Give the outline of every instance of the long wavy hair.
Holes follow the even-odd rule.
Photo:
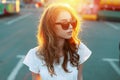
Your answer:
[[[67,70],[67,64],[69,60],[72,65],[77,67],[78,65],[79,57],[81,57],[77,54],[78,48],[79,43],[80,45],[80,39],[78,39],[78,34],[80,30],[80,21],[79,17],[78,17],[76,12],[69,6],[64,4],[65,5],[61,4],[53,4],[51,5],[46,9],[45,10],[42,15],[40,19],[40,21],[38,27],[37,37],[38,43],[38,54],[40,58],[42,55],[42,58],[45,62],[46,67],[47,65],[48,70],[50,73],[51,74],[55,74],[54,68],[54,64],[57,63],[59,63],[59,56],[57,55],[59,50],[58,46],[57,45],[57,38],[56,38],[57,36],[54,31],[53,28],[54,30],[54,24],[60,12],[64,11],[64,10],[69,12],[71,14],[72,18],[77,20],[77,25],[75,29],[73,30],[73,34],[71,38],[70,39],[66,39],[64,45],[63,49],[64,59],[62,64],[62,68],[63,68],[65,72],[69,72],[68,68]]]

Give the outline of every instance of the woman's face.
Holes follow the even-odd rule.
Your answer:
[[[69,39],[72,37],[73,27],[71,24],[72,20],[72,18],[69,12],[67,11],[62,11],[62,13],[61,11],[57,17],[56,21],[55,22],[55,26],[54,30],[58,38]]]

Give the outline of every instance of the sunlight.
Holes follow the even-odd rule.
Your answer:
[[[6,0],[2,0],[2,3],[6,3]]]
[[[52,3],[63,3],[68,4],[75,8],[76,7],[79,5],[80,5],[80,1],[83,1],[81,0],[42,0],[42,2],[44,5],[46,7]],[[82,3],[81,2],[81,4],[82,4]]]

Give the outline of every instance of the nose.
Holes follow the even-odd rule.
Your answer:
[[[70,29],[73,28],[73,27],[70,23],[69,26]]]

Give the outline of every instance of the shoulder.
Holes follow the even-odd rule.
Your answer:
[[[35,73],[39,73],[39,66],[42,64],[40,59],[38,58],[37,53],[38,48],[36,47],[31,49],[30,49],[26,55],[23,61],[24,64],[29,67],[29,70]]]
[[[38,49],[38,47],[33,47],[35,48],[31,48],[28,52],[29,54],[33,54],[32,55],[36,53]]]
[[[83,42],[81,42],[78,48],[78,53],[80,57],[80,60],[79,61],[81,65],[83,63],[91,56],[92,52]]]
[[[33,58],[37,58],[39,53],[38,52],[38,47],[33,47],[35,48],[31,48],[28,52],[26,56],[29,55],[33,57]]]
[[[86,51],[91,52],[91,50],[90,50],[82,41],[78,47],[78,51],[83,51],[88,52]]]
[[[38,47],[33,47],[35,48],[31,48],[26,55],[24,60],[23,63],[31,63],[29,62],[33,63],[31,62],[36,63],[40,63],[41,65],[41,60],[38,56]]]

